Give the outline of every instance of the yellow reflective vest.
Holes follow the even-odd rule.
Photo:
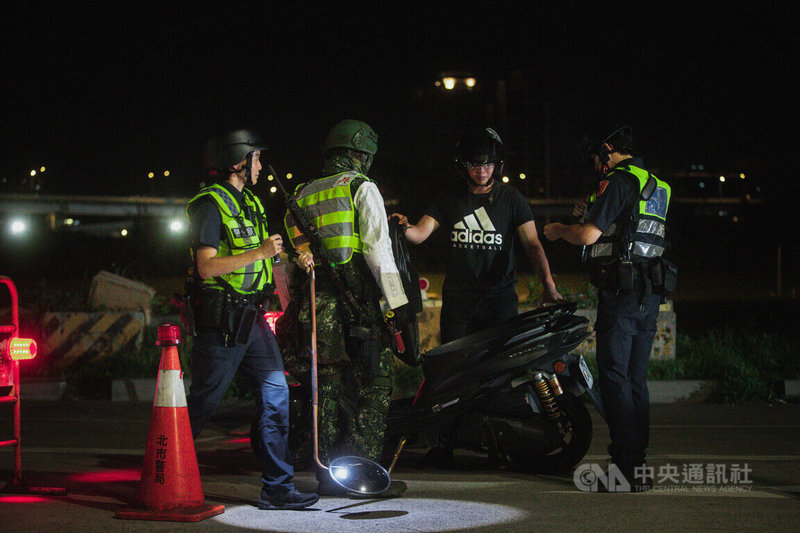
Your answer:
[[[611,178],[615,172],[625,172],[634,176],[638,182],[638,201],[630,216],[621,216],[602,235],[589,251],[589,259],[598,263],[609,263],[623,258],[638,263],[662,256],[666,245],[665,225],[671,194],[670,186],[646,170],[628,163],[621,163],[613,168],[607,177]]]
[[[352,258],[354,253],[362,253],[362,242],[358,232],[353,196],[351,185],[354,180],[370,180],[365,175],[352,171],[347,171],[313,181],[299,187],[296,193],[296,201],[304,211],[311,224],[317,229],[325,247],[329,253],[331,260],[338,264],[348,263]],[[288,237],[293,247],[297,249],[308,242],[308,237],[302,234],[290,213],[286,214],[284,221]]]
[[[268,236],[267,222],[264,208],[258,197],[246,188],[242,191],[245,205],[254,216],[254,221],[245,216],[242,208],[231,193],[222,184],[215,184],[201,190],[187,205],[186,212],[187,216],[192,205],[201,198],[208,197],[215,203],[219,211],[224,229],[217,255],[221,257],[237,255],[258,247]],[[242,268],[221,276],[203,280],[203,286],[222,289],[229,287],[241,294],[253,294],[263,290],[267,286],[272,284],[272,260],[262,260],[250,264]]]

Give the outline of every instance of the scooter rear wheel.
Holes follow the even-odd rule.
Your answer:
[[[545,473],[569,473],[583,458],[587,452],[591,443],[593,431],[591,416],[581,399],[568,392],[558,397],[557,401],[559,409],[563,415],[559,423],[537,417],[522,422],[528,425],[535,426],[539,429],[543,429],[548,436],[548,442],[552,443],[549,450],[545,453],[531,453],[530,448],[524,449],[517,447],[507,450],[508,456],[515,462],[530,470]],[[542,443],[537,443],[539,448]]]

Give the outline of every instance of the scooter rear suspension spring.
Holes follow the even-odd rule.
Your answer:
[[[537,373],[534,377],[534,386],[538,396],[543,406],[545,414],[550,420],[557,420],[560,416],[560,411],[558,407],[548,384],[541,373]]]

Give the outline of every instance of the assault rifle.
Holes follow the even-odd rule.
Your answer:
[[[311,222],[292,194],[287,191],[277,173],[272,166],[268,165],[269,172],[273,175],[284,198],[284,203],[300,231],[308,238],[310,250],[314,257],[329,274],[338,292],[342,295],[354,314],[358,323],[363,326],[368,324],[368,314],[359,304],[340,271],[336,262],[332,260],[319,234],[318,229]]]

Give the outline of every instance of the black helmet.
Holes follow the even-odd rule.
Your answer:
[[[504,157],[504,146],[502,140],[495,130],[488,128],[469,129],[464,131],[461,138],[455,146],[454,155],[455,162],[462,174],[466,175],[466,167],[482,164],[495,164],[492,178],[496,179],[502,176]]]
[[[226,170],[244,160],[251,153],[257,150],[264,150],[268,148],[262,137],[255,130],[243,129],[238,129],[211,137],[206,144],[204,152],[205,168],[212,173]]]
[[[627,125],[617,126],[610,134],[603,136],[597,135],[593,137],[585,135],[582,142],[582,150],[587,160],[591,162],[592,156],[597,156],[604,165],[608,161],[610,153],[617,152],[628,154],[632,152],[633,137],[631,127]],[[611,150],[604,147],[606,143],[611,146]],[[598,141],[597,139],[603,139]]]

